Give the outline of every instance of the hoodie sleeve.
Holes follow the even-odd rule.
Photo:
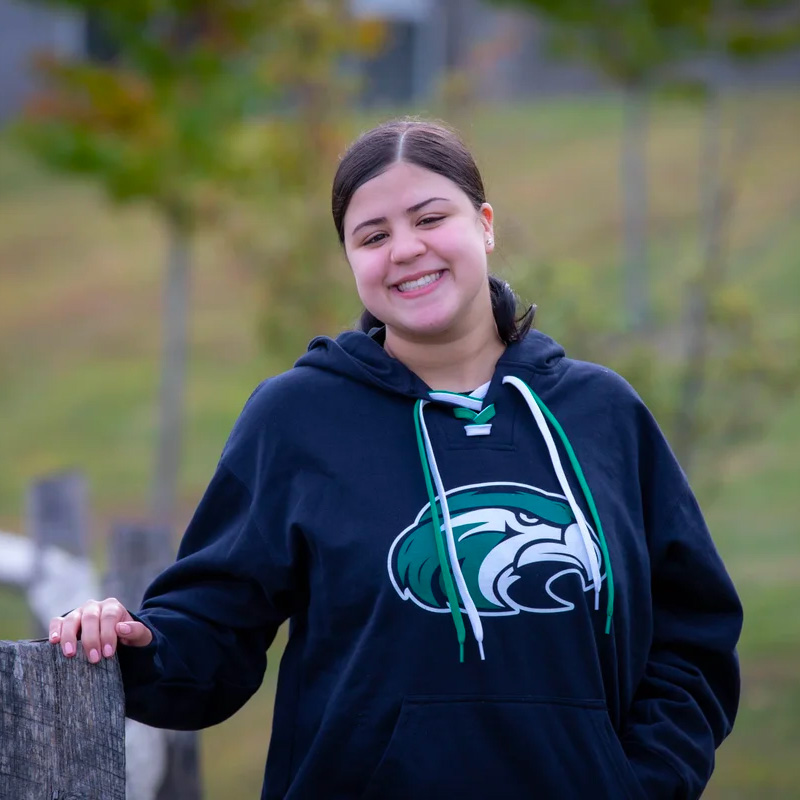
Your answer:
[[[286,510],[290,493],[286,482],[269,470],[270,448],[247,430],[253,426],[240,417],[209,485],[182,539],[176,562],[153,580],[135,617],[152,629],[153,640],[147,648],[119,647],[119,655],[126,698],[126,715],[151,726],[182,730],[199,729],[219,723],[237,711],[260,686],[266,666],[266,652],[280,624],[299,608],[303,598],[296,579],[301,554],[294,549]],[[246,482],[257,480],[257,476],[269,477],[269,486],[255,499]],[[249,473],[239,476],[249,463]]]
[[[685,476],[652,417],[645,409],[645,440],[640,451],[640,471],[644,517],[650,554],[653,607],[653,634],[649,656],[622,734],[622,742],[646,796],[652,800],[688,800],[700,797],[714,766],[714,752],[731,730],[738,706],[740,685],[738,661],[735,649],[742,626],[742,609],[734,587],[717,552],[698,505]]]

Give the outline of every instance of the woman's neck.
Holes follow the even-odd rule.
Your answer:
[[[384,347],[388,354],[402,362],[423,380],[432,389],[440,391],[469,392],[491,380],[497,363],[505,348],[491,319],[491,330],[474,330],[460,337],[439,342],[426,342],[406,338],[387,327]]]

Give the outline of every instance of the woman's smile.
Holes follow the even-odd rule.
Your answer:
[[[413,277],[391,287],[393,290],[405,298],[414,298],[432,292],[439,284],[446,271],[447,270],[440,270],[438,271],[425,273],[418,277]]]

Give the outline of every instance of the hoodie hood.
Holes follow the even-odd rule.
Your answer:
[[[309,366],[351,378],[359,382],[375,386],[389,392],[416,399],[431,399],[429,395],[432,388],[401,362],[386,353],[383,347],[385,327],[372,329],[369,334],[358,331],[347,331],[339,335],[335,340],[325,336],[317,337],[310,342],[307,352],[296,362],[296,366]],[[551,338],[537,331],[531,330],[523,340],[507,346],[496,367],[496,374],[502,377],[508,374],[513,374],[516,368],[524,365],[525,370],[539,372],[552,370],[565,355],[564,349]]]

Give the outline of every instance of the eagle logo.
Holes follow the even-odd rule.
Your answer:
[[[522,612],[545,613],[565,612],[574,608],[576,599],[594,588],[590,563],[575,517],[565,497],[522,484],[512,483],[489,483],[456,488],[446,493],[459,561],[466,584],[481,616],[510,615]],[[436,549],[430,504],[425,505],[413,523],[394,540],[388,555],[388,570],[392,584],[402,599],[409,599],[422,608],[434,612],[448,612],[449,608]],[[596,532],[589,527],[600,570],[600,582],[605,579],[605,568]]]

